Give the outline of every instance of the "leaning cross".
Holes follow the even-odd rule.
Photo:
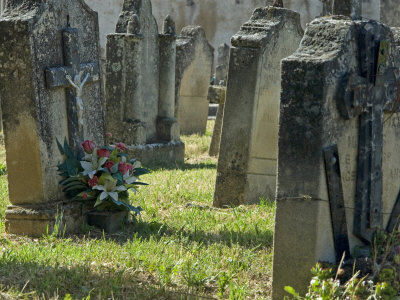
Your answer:
[[[82,94],[84,85],[90,83],[97,82],[99,79],[99,70],[98,63],[89,63],[81,64],[80,59],[78,45],[78,30],[74,28],[68,27],[63,32],[64,54],[64,60],[65,66],[55,67],[46,69],[46,82],[48,88],[57,88],[61,87],[66,88],[67,102],[68,128],[69,134],[68,139],[73,150],[80,152],[80,143],[84,140],[83,119],[83,105]]]
[[[390,59],[390,43],[386,41],[375,42],[366,36],[365,43],[362,48],[366,51],[361,55],[363,63],[360,71],[361,75],[353,75],[348,78],[344,96],[340,102],[339,108],[343,116],[347,119],[359,116],[360,120],[358,150],[357,173],[354,225],[354,235],[367,242],[371,242],[374,231],[382,225],[382,172],[384,112],[398,112],[398,88],[397,81],[394,71],[393,63]]]

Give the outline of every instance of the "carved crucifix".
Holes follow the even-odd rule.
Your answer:
[[[46,83],[48,88],[66,88],[67,110],[68,119],[69,143],[74,150],[80,152],[80,143],[84,140],[83,119],[83,115],[84,107],[82,97],[83,88],[86,84],[96,82],[99,80],[99,68],[98,63],[87,63],[81,64],[80,59],[78,43],[78,30],[74,28],[68,27],[63,31],[64,55],[64,60],[65,66],[56,67],[50,68],[46,70]]]
[[[346,81],[344,96],[339,102],[339,109],[342,115],[347,119],[359,116],[360,121],[359,131],[356,190],[354,224],[354,234],[365,242],[371,242],[374,231],[382,226],[382,170],[383,148],[383,128],[385,112],[399,112],[398,86],[390,53],[390,45],[388,41],[374,41],[372,33],[365,31],[361,39],[360,50],[360,73],[351,75]]]

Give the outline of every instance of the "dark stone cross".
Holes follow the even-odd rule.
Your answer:
[[[386,41],[375,42],[367,31],[363,38],[364,44],[362,44],[360,57],[361,61],[361,67],[360,74],[354,74],[347,78],[347,84],[345,88],[344,96],[339,102],[338,107],[342,115],[347,119],[359,116],[360,120],[358,148],[357,173],[354,223],[354,234],[365,242],[371,242],[374,231],[382,226],[382,169],[384,112],[399,112],[398,85],[390,55],[390,44]]]
[[[55,67],[46,69],[46,80],[47,88],[58,88],[62,87],[66,89],[68,124],[68,136],[70,145],[75,151],[82,152],[81,150],[80,143],[84,140],[83,119],[83,107],[82,92],[85,84],[96,82],[99,80],[99,68],[98,63],[87,63],[81,64],[80,59],[78,43],[78,30],[74,28],[68,27],[63,31],[64,59],[65,66]]]

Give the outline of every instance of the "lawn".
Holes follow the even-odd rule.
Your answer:
[[[186,145],[185,163],[149,166],[153,173],[142,177],[142,181],[150,183],[148,187],[141,188],[139,193],[132,195],[132,202],[144,209],[141,218],[129,225],[119,234],[107,235],[94,228],[84,227],[81,234],[76,236],[58,236],[50,233],[38,239],[8,235],[4,232],[4,214],[8,199],[7,175],[0,176],[0,297],[36,299],[216,299],[267,299],[271,291],[272,249],[274,204],[264,199],[259,206],[242,206],[230,209],[216,209],[212,207],[217,159],[207,156],[213,121],[209,121],[206,136],[186,136],[182,138]],[[4,149],[0,150],[0,163],[4,161]]]

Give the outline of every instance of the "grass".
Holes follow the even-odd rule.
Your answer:
[[[39,239],[8,235],[4,231],[4,213],[8,196],[6,176],[0,176],[0,231],[0,292],[17,298],[38,299],[195,299],[266,299],[270,296],[274,204],[266,200],[255,206],[244,206],[224,210],[212,208],[212,203],[216,171],[216,160],[207,155],[213,122],[209,122],[206,136],[183,136],[186,146],[185,163],[176,165],[169,164],[151,166],[154,172],[141,178],[151,184],[132,197],[134,204],[142,206],[144,210],[141,219],[128,226],[120,233],[113,235],[106,235],[93,228],[83,228],[81,235],[55,238],[52,234]]]

